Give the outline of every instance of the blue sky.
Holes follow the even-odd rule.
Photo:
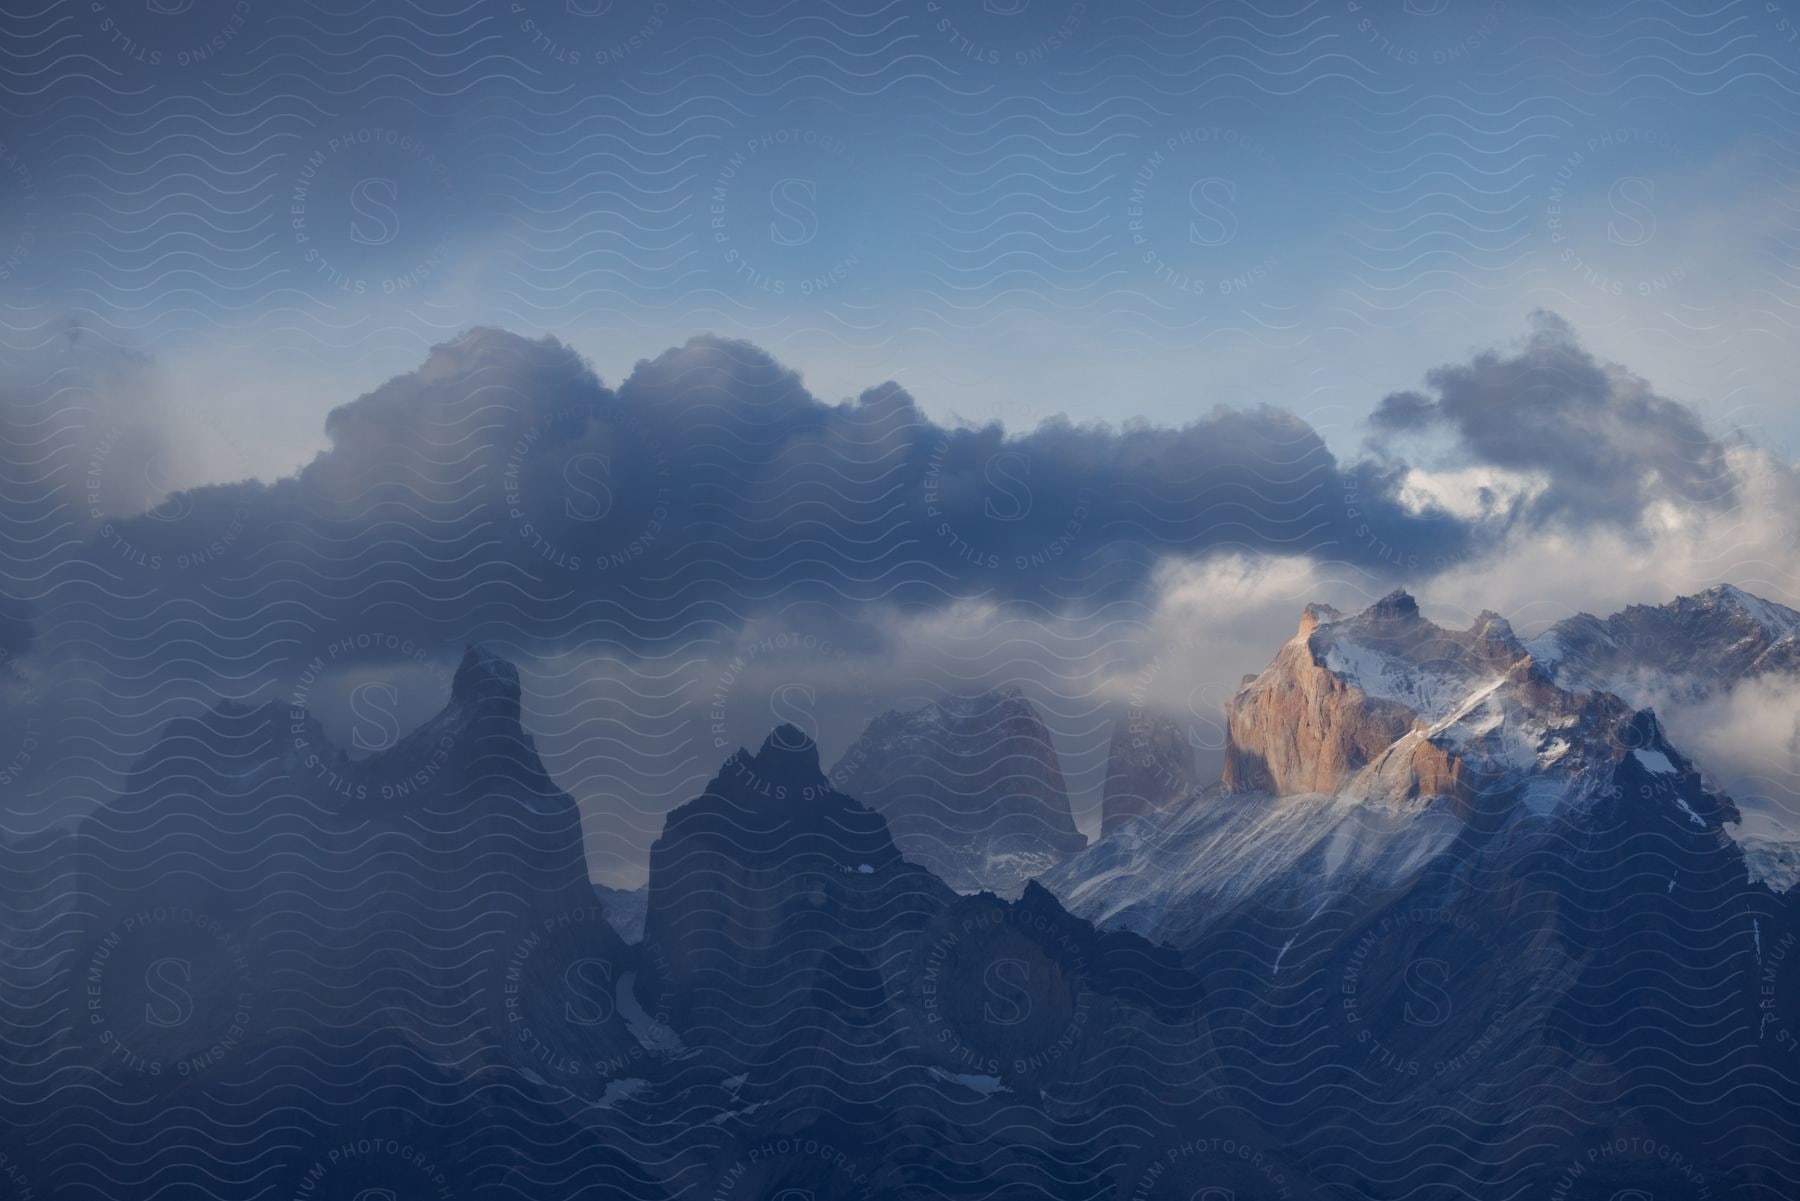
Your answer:
[[[67,322],[168,364],[196,426],[230,429],[263,475],[297,465],[318,448],[329,408],[422,360],[429,346],[476,322],[559,335],[592,357],[606,379],[702,330],[749,338],[798,369],[828,398],[897,378],[937,417],[999,418],[1020,429],[1048,416],[1185,423],[1217,404],[1290,407],[1345,444],[1381,396],[1472,350],[1520,334],[1533,308],[1556,310],[1595,348],[1717,419],[1792,444],[1796,430],[1780,381],[1792,378],[1800,261],[1792,133],[1800,76],[1794,14],[1766,0],[1617,6],[1413,0],[1179,6],[1058,0],[862,0],[755,5],[674,0],[574,0],[275,8],[218,0],[102,5],[63,0],[5,17],[4,106],[5,344],[22,354]]]
[[[772,695],[816,682],[822,744],[839,753],[873,710],[980,684],[1024,687],[1057,733],[1083,822],[1093,824],[1111,708],[1153,686],[1203,725],[1316,599],[1354,610],[1402,583],[1448,625],[1497,609],[1523,628],[1730,583],[1798,604],[1800,153],[1800,14],[1769,0],[1567,5],[1475,0],[1289,0],[1273,5],[1057,0],[434,0],[270,6],[238,0],[47,0],[0,15],[0,405],[10,581],[0,597],[0,650],[17,658],[0,709],[41,719],[128,695],[108,734],[119,767],[181,705],[290,698],[296,662],[353,634],[420,638],[417,661],[344,664],[338,684],[412,680],[412,720],[442,704],[441,667],[479,638],[522,658],[551,771],[587,806],[596,874],[629,881],[662,813],[717,767],[723,742],[761,738]],[[738,692],[723,734],[698,720],[739,658],[800,630],[830,635]],[[30,763],[33,822],[85,805],[87,775],[44,753]],[[642,509],[581,539],[542,532],[612,512],[599,502],[604,474]],[[141,669],[195,622],[222,644],[151,679]],[[1789,726],[1743,761],[1791,762]],[[261,588],[297,607],[270,635]],[[180,490],[255,478],[279,486]]]

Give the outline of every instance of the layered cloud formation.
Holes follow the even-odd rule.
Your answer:
[[[35,825],[95,800],[135,747],[178,710],[224,698],[304,704],[352,740],[420,718],[442,701],[443,665],[472,640],[495,642],[536,671],[536,729],[562,782],[587,804],[601,870],[633,864],[659,816],[732,747],[807,709],[829,750],[880,709],[938,689],[1020,683],[1070,743],[1076,791],[1094,784],[1082,747],[1104,742],[1107,709],[1132,690],[1208,710],[1263,659],[1310,598],[1351,604],[1403,582],[1455,608],[1538,606],[1546,617],[1627,598],[1583,579],[1614,548],[1694,579],[1620,578],[1661,591],[1728,578],[1792,600],[1794,581],[1772,564],[1786,533],[1768,522],[1800,500],[1792,464],[1709,432],[1694,410],[1589,355],[1562,322],[1542,316],[1519,345],[1431,372],[1424,390],[1387,396],[1371,419],[1387,452],[1341,462],[1311,424],[1281,409],[1214,410],[1179,428],[1045,423],[1029,433],[935,424],[892,383],[837,404],[812,396],[799,374],[749,344],[704,336],[643,363],[612,389],[567,345],[480,328],[434,349],[423,366],[330,413],[329,448],[293,477],[164,493],[200,448],[159,441],[170,399],[156,393],[153,364],[68,343],[42,373],[8,382],[8,600],[0,619],[11,666],[10,704],[48,733],[14,780],[14,828]]]
[[[1408,391],[1387,395],[1373,414],[1371,450],[1414,435],[1447,435],[1459,462],[1492,468],[1514,479],[1523,515],[1537,522],[1557,519],[1576,527],[1603,524],[1627,528],[1640,524],[1651,509],[1664,502],[1714,510],[1734,500],[1736,480],[1724,445],[1712,436],[1692,408],[1656,393],[1648,383],[1617,366],[1600,363],[1580,346],[1566,322],[1541,313],[1524,345],[1514,353],[1484,352],[1468,363],[1442,366],[1429,373],[1426,392]]]

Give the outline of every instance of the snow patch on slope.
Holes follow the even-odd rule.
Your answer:
[[[1372,698],[1393,701],[1413,710],[1429,721],[1439,721],[1451,713],[1468,693],[1468,679],[1463,672],[1422,667],[1348,639],[1334,639],[1325,650],[1324,666],[1349,684],[1356,686]]]

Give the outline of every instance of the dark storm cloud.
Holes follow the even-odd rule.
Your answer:
[[[1548,486],[1529,503],[1529,516],[1634,525],[1652,502],[1665,499],[1685,505],[1720,505],[1734,498],[1734,481],[1723,444],[1708,434],[1697,412],[1679,402],[1656,394],[1646,382],[1615,365],[1602,363],[1580,345],[1571,327],[1555,316],[1539,313],[1529,337],[1512,353],[1487,352],[1465,364],[1443,365],[1427,375],[1427,393],[1404,392],[1386,396],[1371,420],[1383,443],[1406,434],[1449,434],[1458,464],[1479,464],[1540,476]]]
[[[985,617],[1004,658],[1041,630],[1043,654],[1062,663],[1150,612],[1152,573],[1169,558],[1291,556],[1342,571],[1370,593],[1421,580],[1521,529],[1520,515],[1476,522],[1402,503],[1409,467],[1392,455],[1341,463],[1307,422],[1281,409],[1215,410],[1178,429],[1047,422],[1028,434],[935,424],[893,383],[837,404],[819,401],[796,373],[749,344],[704,336],[640,364],[613,389],[562,343],[479,329],[434,349],[421,366],[330,412],[328,449],[293,477],[168,493],[148,465],[194,455],[160,415],[181,410],[148,363],[67,343],[44,373],[18,377],[8,395],[7,588],[0,600],[0,642],[15,658],[0,682],[0,709],[59,732],[54,752],[0,742],[0,760],[36,774],[13,783],[36,820],[91,806],[176,714],[225,699],[303,707],[337,731],[364,680],[376,726],[406,728],[444,703],[443,669],[473,640],[543,663],[541,736],[586,801],[637,822],[594,853],[629,863],[665,805],[684,798],[689,771],[711,771],[767,685],[832,683],[820,696],[843,740],[908,688],[897,654],[906,645],[981,674],[986,651],[945,608],[969,599],[1007,606]],[[1385,428],[1455,432],[1468,461],[1558,465],[1560,516],[1630,524],[1628,413],[1651,417],[1637,444],[1660,473],[1705,460],[1675,454],[1698,421],[1541,333],[1524,359],[1561,363],[1524,376],[1492,356],[1434,374],[1433,395],[1389,400],[1376,420]],[[1560,449],[1531,455],[1478,408],[1508,378],[1530,385],[1553,427],[1610,430],[1598,461],[1613,464],[1608,503],[1581,510],[1567,496],[1584,485]],[[617,684],[592,711],[575,703],[597,672]],[[733,664],[767,642],[781,653],[743,674]],[[946,623],[895,622],[896,611]]]
[[[53,466],[60,525],[81,534],[54,563],[40,554],[35,579],[58,581],[66,630],[148,663],[177,644],[186,660],[230,680],[258,655],[300,665],[356,632],[399,631],[441,650],[481,637],[530,648],[604,642],[636,651],[674,638],[721,637],[755,615],[804,605],[815,623],[877,604],[919,610],[974,596],[1073,615],[1136,594],[1161,558],[1241,551],[1307,556],[1414,579],[1480,545],[1483,526],[1399,504],[1405,464],[1378,458],[1342,465],[1307,423],[1280,409],[1217,410],[1179,429],[1044,424],[1029,434],[936,425],[893,383],[835,405],[813,397],[797,374],[749,344],[704,336],[640,364],[617,390],[603,385],[569,347],[482,328],[434,349],[425,364],[329,414],[330,448],[288,480],[207,487],[166,497],[146,493],[135,447],[83,427]],[[1690,492],[1725,486],[1716,445],[1689,411],[1586,356],[1565,329],[1546,322],[1516,356],[1488,355],[1432,373],[1432,396],[1390,396],[1374,419],[1382,431],[1451,430],[1470,460],[1549,473],[1554,483],[1539,504],[1597,521],[1634,521],[1652,474]]]
[[[454,643],[482,633],[536,643],[597,635],[637,643],[807,599],[845,608],[869,601],[928,607],[978,595],[1069,610],[1131,593],[1159,556],[1236,549],[1316,555],[1381,565],[1355,530],[1373,518],[1388,541],[1454,552],[1465,531],[1404,514],[1378,478],[1352,483],[1314,429],[1281,410],[1217,411],[1181,429],[1087,427],[1052,421],[1021,437],[997,427],[946,429],[927,420],[907,393],[890,383],[838,405],[813,398],[797,374],[748,344],[704,337],[639,365],[618,390],[605,387],[567,346],[480,329],[434,350],[424,366],[329,414],[330,448],[293,478],[147,498],[148,513],[115,511],[142,483],[126,449],[76,457],[85,543],[67,569],[90,583],[122,633],[167,620],[169,603],[193,602],[227,635],[238,620],[289,633],[299,651],[309,633],[358,623],[395,624]]]

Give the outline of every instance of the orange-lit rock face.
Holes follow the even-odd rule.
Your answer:
[[[1411,597],[1399,591],[1351,618],[1322,605],[1307,606],[1296,635],[1285,644],[1269,668],[1243,686],[1229,706],[1225,785],[1286,795],[1339,792],[1356,781],[1356,790],[1399,802],[1442,795],[1466,813],[1492,773],[1485,754],[1500,744],[1488,735],[1517,725],[1510,717],[1518,690],[1558,692],[1533,672],[1527,653],[1502,618],[1483,613],[1467,631],[1446,630],[1423,618]],[[1474,726],[1479,763],[1469,761],[1463,741]]]
[[[1285,796],[1324,793],[1409,808],[1414,802],[1448,801],[1451,811],[1466,818],[1489,801],[1506,805],[1557,789],[1582,794],[1610,772],[1632,747],[1618,732],[1634,718],[1631,706],[1605,691],[1571,691],[1558,686],[1499,617],[1483,613],[1466,632],[1442,629],[1421,616],[1411,598],[1398,592],[1350,619],[1322,606],[1309,606],[1297,631],[1264,672],[1246,682],[1229,705],[1224,783],[1230,789]]]
[[[1442,797],[1449,798],[1453,812],[1465,820],[1472,815],[1483,791],[1479,781],[1482,772],[1471,771],[1468,761],[1450,748],[1424,736],[1400,740],[1386,752],[1385,762],[1378,761],[1373,773],[1387,787],[1383,791],[1394,800],[1405,801]]]
[[[1361,688],[1346,683],[1318,661],[1310,642],[1311,632],[1303,622],[1302,632],[1285,644],[1272,665],[1237,694],[1229,704],[1224,782],[1229,788],[1267,791],[1280,795],[1335,792],[1359,770],[1378,757],[1419,722],[1416,714],[1398,703],[1369,697]]]

